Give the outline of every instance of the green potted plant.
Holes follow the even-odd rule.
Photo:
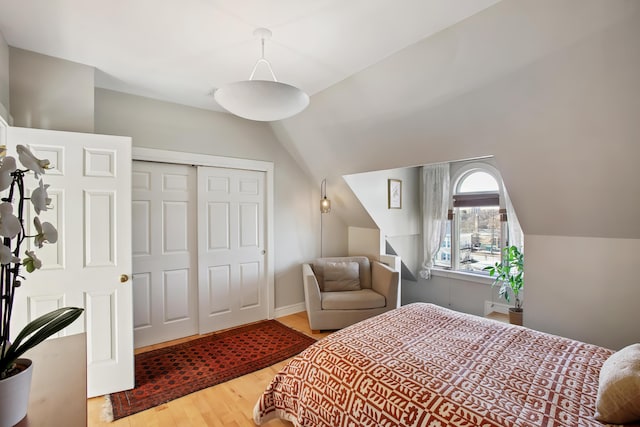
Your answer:
[[[27,198],[24,176],[32,170],[37,180],[49,165],[49,161],[37,159],[26,146],[18,145],[16,149],[23,168],[18,168],[16,158],[9,156],[0,155],[0,234],[1,238],[0,251],[0,427],[12,426],[19,422],[26,414],[30,389],[31,375],[33,367],[29,359],[19,359],[25,352],[66,327],[76,320],[83,312],[82,308],[66,307],[50,312],[28,323],[13,340],[10,336],[14,297],[24,278],[21,267],[30,274],[41,267],[42,263],[33,250],[26,250],[22,259],[21,246],[28,239],[33,239],[31,248],[41,248],[46,243],[55,243],[58,237],[56,228],[48,222],[41,222],[38,216],[42,212],[49,209],[51,201],[47,193],[48,186],[40,178],[38,186],[33,189]],[[29,216],[33,218],[35,233],[28,236],[24,220],[30,205],[36,213]]]
[[[503,262],[500,263],[496,262],[495,265],[485,267],[484,270],[488,271],[490,276],[495,277],[492,286],[500,285],[498,295],[503,298],[509,303],[511,300],[511,294],[513,294],[514,302],[514,307],[509,308],[509,319],[512,324],[522,325],[522,320],[523,310],[520,295],[523,289],[524,279],[524,270],[523,253],[515,246],[510,246],[503,249]]]

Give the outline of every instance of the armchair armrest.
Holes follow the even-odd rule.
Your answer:
[[[385,296],[387,307],[395,308],[399,307],[399,285],[400,279],[399,272],[394,270],[387,266],[377,261],[372,261],[371,265],[372,271],[372,289],[377,292]]]
[[[302,267],[303,280],[306,308],[308,313],[319,311],[321,310],[321,298],[320,289],[315,275],[310,264],[303,264]]]

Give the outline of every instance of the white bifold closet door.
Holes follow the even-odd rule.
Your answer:
[[[267,279],[265,261],[265,173],[260,171],[135,161],[133,168],[133,282],[134,304],[135,347],[140,347],[200,333],[206,333],[268,318]]]

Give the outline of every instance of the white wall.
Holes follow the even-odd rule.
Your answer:
[[[188,107],[102,89],[95,89],[95,121],[97,133],[132,136],[134,146],[269,161],[274,162],[275,211],[275,277],[276,309],[304,302],[300,265],[315,258],[319,250],[319,230],[317,226],[319,219],[319,191],[304,172],[278,142],[268,126],[263,123],[244,120],[231,115]],[[335,251],[335,239],[331,239],[330,250]]]
[[[421,230],[420,211],[418,195],[419,177],[419,168],[400,168],[394,169],[347,175],[343,177],[363,206],[385,236],[402,236],[419,234]],[[388,179],[398,179],[402,181],[402,209],[389,209],[387,193]]]
[[[555,289],[539,269],[556,261],[558,252],[538,250],[529,255],[529,239],[541,236],[537,246],[545,246],[557,235],[568,248],[578,248],[588,239],[604,237],[608,248],[625,239],[633,248],[628,265],[639,265],[640,213],[640,182],[637,178],[637,161],[640,157],[640,48],[640,2],[621,0],[506,0],[397,54],[312,97],[309,108],[296,117],[270,125],[278,138],[247,122],[237,123],[209,113],[132,99],[120,100],[99,92],[96,110],[111,104],[118,108],[96,111],[96,128],[132,131],[135,145],[171,149],[184,147],[216,155],[234,155],[276,162],[276,203],[281,202],[276,228],[284,237],[276,255],[277,307],[302,300],[298,267],[300,259],[311,259],[318,253],[319,183],[326,176],[336,216],[330,214],[331,252],[346,252],[344,219],[350,226],[367,227],[376,226],[340,177],[355,173],[476,157],[494,154],[526,235],[527,294],[525,324],[592,341],[618,343],[639,342],[636,331],[618,326],[638,315],[625,297],[633,294],[629,268],[608,269],[607,294],[592,280],[586,287],[583,274],[571,267],[582,259],[570,253],[562,274],[564,292],[581,297],[562,307],[551,301]],[[16,107],[26,123],[45,122],[38,108],[53,113],[45,98],[32,102],[39,93],[31,94],[26,84],[19,95],[31,105]],[[607,303],[610,320],[599,318],[601,333],[587,322],[572,321]],[[61,106],[59,114],[75,111],[77,122],[83,124],[87,93],[84,89],[80,101]],[[14,110],[14,63],[10,57],[11,106]],[[290,155],[279,149],[278,140],[287,147]],[[316,181],[308,185],[306,171]],[[30,84],[41,87],[35,75]],[[28,67],[15,65],[21,74]],[[611,299],[618,292],[625,300]],[[595,265],[586,270],[594,274]]]
[[[640,130],[638,94],[640,90],[640,54],[636,42],[640,37],[640,3],[620,0],[512,1],[507,0],[412,46],[312,97],[310,107],[295,118],[273,125],[280,140],[305,161],[307,169],[316,177],[330,172],[339,176],[368,171],[494,155],[526,233],[538,234],[640,238],[640,200],[627,195],[640,193],[640,180],[634,179],[635,159],[640,158]],[[601,220],[612,214],[608,206],[616,206],[617,221]],[[554,216],[547,215],[550,205],[557,208]],[[599,203],[593,204],[594,193],[598,195]]]
[[[466,20],[408,48],[312,97],[310,107],[295,118],[273,125],[280,140],[300,158],[313,176],[339,176],[362,172],[493,155],[510,194],[525,235],[565,236],[571,247],[579,245],[584,237],[625,238],[640,239],[640,181],[637,177],[640,142],[640,2],[620,0],[567,0],[560,2],[532,0],[505,0]],[[548,262],[555,262],[553,253],[544,252],[532,263],[525,248],[526,281],[525,324],[540,325],[538,319],[544,309],[547,330],[565,331],[566,335],[589,337],[593,328],[582,322],[565,323],[568,308],[545,303],[554,294],[538,279],[536,269]],[[574,318],[604,303],[610,304],[614,325],[637,315],[627,302],[604,300],[601,290],[583,286],[583,276],[571,267],[573,263],[567,263],[563,286],[566,291],[582,295],[568,307]],[[628,273],[611,269],[607,286],[610,292],[627,292]],[[637,332],[613,327],[607,331],[612,341],[629,343],[639,341]],[[364,210],[355,202],[347,207],[356,212]],[[640,252],[635,251],[632,264],[640,264]],[[600,340],[598,333],[590,341]]]
[[[0,31],[0,116],[8,122],[8,114],[10,106],[10,94],[9,71],[9,47],[2,33]]]
[[[89,66],[59,59],[24,50],[10,47],[10,84],[11,114],[14,120],[13,125],[23,127],[92,133],[94,129],[94,68]]]
[[[420,250],[419,241],[419,236],[421,232],[421,210],[419,204],[419,190],[420,168],[399,168],[387,170],[361,173],[344,176],[344,179],[379,229],[381,234],[393,248],[396,254],[401,257],[402,261],[412,274],[416,275],[420,264],[418,259]],[[398,179],[402,181],[402,209],[388,209],[388,179]]]

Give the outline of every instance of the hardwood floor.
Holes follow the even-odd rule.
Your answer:
[[[183,426],[187,427],[208,426],[232,427],[239,426],[253,426],[253,408],[259,397],[272,379],[287,361],[283,361],[269,367],[183,397],[167,403],[113,422],[106,422],[101,420],[102,407],[105,400],[103,396],[88,399],[88,427],[102,426],[107,427],[168,427]],[[318,339],[328,335],[330,333],[311,334],[305,311],[276,319],[290,327]],[[159,345],[146,347],[136,352],[142,352],[189,340],[189,338]],[[290,427],[291,423],[279,420],[273,420],[263,425],[269,427],[285,426]]]

